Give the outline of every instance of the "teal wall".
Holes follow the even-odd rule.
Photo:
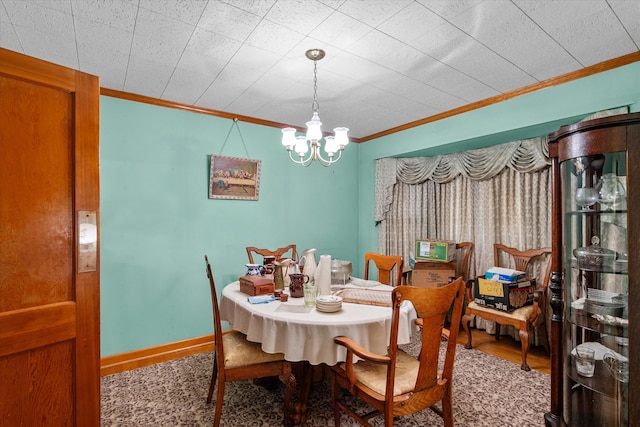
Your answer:
[[[319,253],[353,261],[356,275],[361,272],[364,251],[377,250],[377,231],[375,227],[375,160],[383,157],[442,154],[543,135],[566,123],[574,122],[595,111],[631,104],[631,111],[640,111],[640,62],[429,124],[360,144],[349,144],[341,162],[327,169],[315,164],[305,169],[290,162],[281,146],[279,129],[243,123],[238,123],[247,151],[235,128],[221,153],[222,146],[233,122],[211,116],[106,97],[101,97],[101,354],[105,356],[182,340],[212,333],[210,300],[204,267],[203,254],[209,254],[218,286],[232,281],[245,272],[245,246],[276,247],[295,242],[299,248],[316,247]],[[208,200],[208,171],[210,154],[262,159],[260,200],[256,201]]]
[[[315,164],[307,168],[292,164],[280,142],[280,129],[239,122],[240,135],[234,127],[222,152],[222,147],[234,121],[199,114],[108,97],[101,97],[101,134],[100,151],[101,185],[101,355],[105,356],[201,336],[213,333],[210,297],[203,256],[208,253],[218,287],[233,281],[246,271],[246,246],[277,248],[295,242],[299,248],[316,247],[319,254],[328,254],[341,259],[354,259],[360,255],[357,249],[358,193],[358,144],[348,144],[342,160],[328,169]],[[210,153],[262,160],[259,201],[208,199],[208,187]]]

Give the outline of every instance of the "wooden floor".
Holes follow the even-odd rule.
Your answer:
[[[519,341],[507,336],[502,336],[498,342],[493,334],[492,336],[483,330],[472,329],[472,340],[473,348],[479,351],[519,364],[521,363],[521,345]],[[532,346],[527,356],[527,362],[531,369],[550,374],[550,356],[546,354],[543,346]],[[461,329],[457,340],[459,344],[466,344],[467,340],[467,335],[463,329]]]

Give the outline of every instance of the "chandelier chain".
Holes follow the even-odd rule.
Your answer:
[[[314,80],[313,78],[314,86],[314,93],[312,107],[312,112],[319,112],[319,104],[317,100],[317,62],[318,61],[314,60]]]

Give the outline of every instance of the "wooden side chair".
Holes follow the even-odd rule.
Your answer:
[[[442,371],[438,371],[441,337],[446,317],[453,305],[453,321],[459,324],[462,313],[464,296],[464,281],[459,277],[453,282],[440,288],[421,288],[410,286],[398,286],[393,291],[393,310],[390,340],[387,355],[372,354],[350,338],[343,336],[335,337],[334,342],[347,348],[346,361],[330,368],[335,426],[340,427],[340,410],[345,412],[364,426],[371,426],[369,419],[383,414],[386,427],[393,426],[394,418],[430,408],[443,417],[445,427],[453,427],[452,382],[458,327],[451,330],[443,358]],[[406,300],[411,301],[422,321],[421,336],[421,348],[418,359],[397,348],[400,305]],[[360,398],[373,408],[372,412],[360,415],[342,398],[342,390]],[[441,410],[433,405],[442,401]],[[354,356],[363,359],[355,363]]]
[[[530,367],[527,363],[527,355],[530,348],[530,334],[538,326],[545,350],[549,354],[549,345],[545,322],[546,294],[551,271],[551,259],[546,260],[547,264],[543,281],[536,280],[537,289],[534,293],[533,304],[522,307],[510,312],[500,310],[480,305],[474,302],[472,292],[473,281],[468,282],[466,291],[468,303],[462,321],[462,325],[469,338],[464,348],[472,349],[472,338],[470,323],[474,316],[478,316],[486,320],[496,322],[495,339],[500,340],[500,325],[511,325],[518,330],[521,342],[522,359],[521,370],[530,371]],[[531,249],[522,251],[500,244],[494,244],[494,265],[508,267],[501,262],[503,253],[510,254],[515,264],[515,270],[526,271],[531,262],[535,258],[551,254],[551,248]]]
[[[456,257],[458,261],[458,266],[459,276],[461,276],[465,282],[469,279],[469,265],[470,261],[474,248],[474,244],[471,242],[462,242],[456,244],[456,248],[457,252]]]
[[[284,426],[290,426],[293,420],[289,415],[290,402],[296,387],[296,379],[292,372],[291,363],[285,360],[283,353],[270,354],[263,351],[259,343],[249,342],[244,334],[234,330],[223,333],[222,329],[214,280],[208,257],[205,254],[206,269],[209,280],[212,301],[214,328],[214,356],[213,371],[207,398],[207,403],[211,403],[214,388],[217,380],[217,393],[213,426],[218,427],[220,422],[224,396],[225,384],[231,381],[253,379],[278,376],[285,386],[284,405]]]
[[[369,274],[370,260],[374,263],[378,271],[378,281],[384,284],[397,286],[402,284],[403,272],[403,260],[402,256],[388,255],[384,255],[372,252],[367,252],[365,255],[365,262],[364,279],[369,280]],[[392,274],[391,273],[395,266],[396,272],[395,282],[391,283]]]
[[[249,263],[255,263],[254,258],[254,254],[265,256],[275,256],[277,261],[281,261],[282,259],[289,258],[297,261],[297,252],[295,244],[291,244],[284,247],[273,250],[259,248],[251,246],[246,247],[247,255],[248,253]],[[290,252],[290,256],[286,256],[284,255]]]

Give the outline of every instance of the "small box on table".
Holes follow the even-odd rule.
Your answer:
[[[456,254],[456,242],[446,240],[443,241],[427,239],[429,240],[416,240],[415,251],[415,257],[416,261],[421,260],[425,261],[448,262],[455,260]]]
[[[494,280],[490,280],[483,277],[477,277],[474,283],[474,302],[479,305],[497,309],[508,312],[514,311],[516,309],[533,303],[533,292],[536,286],[535,279],[531,278],[512,283],[505,283]]]
[[[506,268],[498,267],[493,267],[486,271],[485,278],[488,279],[493,280],[505,283],[512,283],[517,282],[526,278],[526,273],[521,271]]]
[[[252,296],[256,296],[261,295],[270,294],[274,293],[275,288],[275,284],[271,279],[261,276],[250,275],[246,275],[239,278],[240,286],[240,290],[244,293]]]
[[[410,276],[411,281],[410,282],[411,286],[422,287],[440,287],[449,283],[451,278],[456,276],[456,261],[447,263],[441,262],[416,262]]]

